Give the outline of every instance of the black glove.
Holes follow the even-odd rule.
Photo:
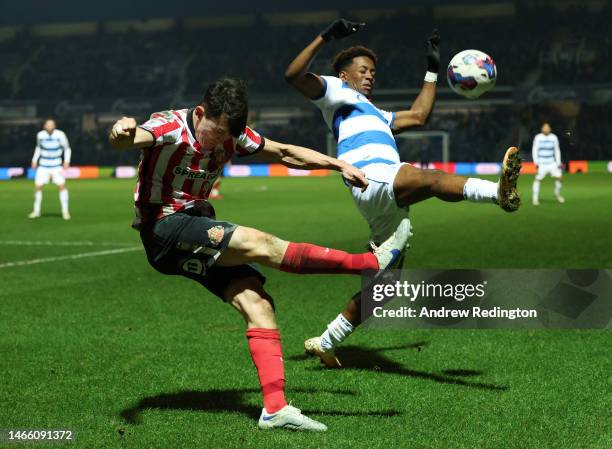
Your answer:
[[[348,36],[356,32],[365,25],[365,23],[353,22],[349,21],[345,19],[337,19],[327,27],[321,32],[321,36],[325,42],[334,39],[340,39]]]
[[[426,43],[427,65],[427,71],[435,73],[438,73],[440,65],[440,55],[438,46],[440,41],[440,36],[438,30],[434,29],[432,33],[428,39]]]

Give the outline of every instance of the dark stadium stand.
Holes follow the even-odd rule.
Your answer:
[[[166,97],[169,104],[184,105],[200,97],[209,82],[224,75],[247,79],[252,96],[277,96],[280,104],[287,98],[307,113],[283,123],[261,121],[261,128],[275,137],[325,150],[326,131],[314,108],[299,99],[285,82],[282,75],[291,58],[321,30],[321,25],[293,25],[272,23],[262,14],[243,24],[230,20],[222,27],[192,27],[185,18],[171,19],[171,25],[157,31],[118,31],[102,22],[94,24],[95,32],[82,35],[45,36],[25,25],[12,37],[0,39],[0,97],[1,101],[38,103],[89,102],[99,99],[133,98],[142,99]],[[330,73],[329,62],[335,52],[347,45],[361,43],[372,47],[378,54],[377,89],[417,89],[421,84],[425,65],[423,50],[425,38],[435,26],[441,30],[443,62],[462,49],[477,48],[492,55],[499,67],[498,86],[527,89],[536,86],[569,87],[611,81],[612,35],[608,22],[611,6],[595,12],[574,6],[562,11],[552,10],[548,5],[527,8],[523,2],[516,2],[513,14],[474,19],[437,17],[426,7],[376,15],[356,37],[327,46],[316,59],[313,69],[321,73]],[[426,129],[451,131],[451,156],[453,160],[482,161],[497,159],[504,146],[519,142],[527,155],[529,143],[541,119],[552,120],[564,151],[572,151],[572,157],[599,159],[604,153],[611,136],[605,123],[610,115],[610,106],[582,106],[578,115],[569,115],[547,106],[490,105],[484,110],[459,104],[435,111]],[[132,163],[134,158],[108,151],[106,145],[106,123],[84,129],[80,116],[69,114],[62,118],[61,110],[56,116],[75,147],[74,163],[101,164]],[[25,126],[0,122],[0,165],[25,165],[29,160],[37,127],[31,123]],[[256,101],[252,101],[253,110],[263,106]],[[412,94],[401,96],[408,103]],[[443,78],[439,87],[447,87]]]

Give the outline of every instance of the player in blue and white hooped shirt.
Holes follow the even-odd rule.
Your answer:
[[[555,179],[554,195],[559,203],[564,203],[565,199],[560,193],[562,185],[562,165],[559,141],[557,136],[551,132],[551,127],[549,123],[543,122],[541,129],[541,133],[537,134],[533,140],[532,151],[533,162],[537,165],[537,173],[534,180],[532,192],[532,201],[534,205],[540,205],[539,201],[540,183],[548,174]]]
[[[426,123],[433,107],[440,61],[438,45],[441,38],[435,29],[426,44],[427,71],[421,91],[409,109],[391,112],[378,108],[369,100],[375,84],[377,57],[371,49],[361,46],[353,46],[338,53],[333,62],[335,76],[321,76],[307,71],[320,48],[333,39],[340,39],[359,31],[366,24],[337,19],[297,55],[285,72],[285,79],[319,108],[326,123],[338,141],[338,158],[362,169],[371,186],[364,192],[351,188],[351,193],[358,209],[369,224],[371,231],[370,241],[374,246],[389,236],[400,221],[408,216],[408,206],[432,197],[451,202],[466,200],[494,204],[509,212],[517,210],[520,204],[516,184],[520,169],[520,159],[517,147],[508,148],[504,157],[500,181],[496,183],[475,178],[467,178],[435,170],[423,170],[401,162],[393,135]],[[323,335],[305,341],[306,352],[320,357],[325,366],[336,367],[341,364],[333,353],[334,347],[348,336],[361,321],[360,293],[350,300],[341,314],[330,323]]]
[[[59,187],[59,195],[63,220],[70,220],[68,204],[68,191],[65,186],[65,178],[62,170],[69,167],[71,155],[71,149],[67,137],[63,131],[56,129],[56,122],[52,119],[48,119],[44,122],[43,129],[37,133],[37,142],[31,165],[33,169],[36,169],[35,182],[35,198],[33,207],[33,211],[29,214],[29,218],[39,218],[41,214],[42,192],[43,185],[48,184],[50,180]]]

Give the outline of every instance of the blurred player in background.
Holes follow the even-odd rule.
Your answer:
[[[336,76],[321,76],[307,71],[318,51],[329,41],[346,37],[356,32],[365,24],[339,19],[331,24],[297,55],[285,72],[285,79],[320,109],[325,121],[337,140],[338,158],[364,171],[371,187],[363,192],[351,187],[351,192],[357,207],[370,226],[372,248],[389,237],[400,221],[408,217],[408,206],[432,197],[452,202],[465,200],[499,205],[505,211],[511,212],[519,209],[520,201],[516,186],[521,164],[517,147],[507,149],[502,166],[502,173],[498,183],[476,178],[466,178],[438,170],[420,169],[400,162],[398,150],[393,135],[426,123],[433,107],[440,61],[438,45],[440,38],[436,29],[426,42],[427,69],[421,91],[409,109],[395,112],[380,110],[369,100],[375,85],[377,57],[371,49],[361,46],[354,46],[341,51],[334,57],[333,66]],[[349,302],[342,313],[331,322],[321,336],[307,340],[304,345],[308,353],[319,356],[326,366],[337,367],[340,363],[333,353],[334,347],[346,338],[361,321],[360,298],[358,293]]]
[[[71,149],[67,138],[64,132],[56,128],[56,122],[52,119],[48,119],[44,122],[43,130],[39,131],[36,138],[37,142],[31,165],[32,169],[36,169],[35,182],[35,197],[33,210],[28,217],[33,219],[41,217],[42,189],[43,185],[48,184],[50,180],[59,187],[59,197],[61,206],[62,216],[64,220],[70,220],[68,197],[68,191],[65,186],[65,178],[62,170],[70,166],[71,153]]]
[[[291,243],[260,231],[216,219],[212,206],[206,201],[215,180],[233,155],[246,156],[259,152],[271,162],[299,169],[315,169],[324,168],[339,171],[347,182],[359,189],[365,189],[368,184],[360,170],[346,163],[306,148],[276,142],[265,138],[246,126],[248,106],[244,84],[234,79],[222,79],[209,86],[203,101],[192,109],[172,110],[153,114],[149,121],[139,126],[133,118],[124,118],[116,122],[109,137],[112,146],[121,149],[142,149],[135,204],[137,215],[134,227],[139,228],[149,263],[163,274],[181,275],[196,281],[241,312],[247,325],[246,334],[252,358],[258,372],[264,405],[258,424],[261,429],[281,428],[299,430],[326,431],[326,426],[303,415],[298,408],[287,405],[280,333],[277,326],[272,298],[264,289],[265,278],[250,262],[256,262],[291,273],[338,273],[359,275],[364,269],[387,269],[400,254],[407,242],[409,230],[407,219],[400,224],[396,233],[374,253],[354,254],[304,243]]]
[[[534,180],[532,192],[532,200],[534,205],[540,205],[539,197],[541,181],[548,175],[555,179],[554,190],[555,197],[560,204],[565,202],[564,197],[560,195],[562,184],[562,164],[559,141],[557,136],[551,132],[551,127],[549,123],[543,122],[541,129],[541,133],[537,134],[533,140],[532,153],[533,161],[537,167],[537,173]]]

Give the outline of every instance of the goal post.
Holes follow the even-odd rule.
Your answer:
[[[448,132],[444,131],[409,131],[395,136],[401,162],[440,162],[447,164],[450,159],[450,136]]]

